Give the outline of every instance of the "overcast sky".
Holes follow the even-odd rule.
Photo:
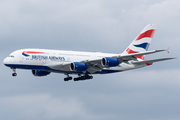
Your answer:
[[[31,71],[25,70],[17,70],[18,76],[14,78],[11,75],[13,71],[3,65],[3,59],[15,50],[25,48],[39,48],[63,50],[69,50],[112,53],[121,53],[148,23],[157,24],[157,29],[150,46],[149,50],[170,48],[170,53],[158,53],[154,55],[147,55],[146,58],[151,59],[165,57],[173,57],[180,58],[178,53],[180,41],[179,42],[180,24],[180,0],[117,0],[27,0],[0,0],[0,62],[1,60],[0,69],[1,73],[0,82],[0,119],[3,120],[91,120],[174,120],[180,120],[180,70],[179,59],[155,63],[151,66],[135,70],[112,74],[104,75],[94,75],[94,80],[76,82],[72,81],[64,82],[65,75],[53,73],[45,77],[36,77],[31,74]]]

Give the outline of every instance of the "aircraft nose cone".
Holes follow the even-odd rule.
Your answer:
[[[6,57],[3,62],[4,65],[8,64],[9,62],[8,58]]]

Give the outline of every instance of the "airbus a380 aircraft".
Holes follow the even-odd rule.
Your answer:
[[[156,25],[152,24],[148,24],[140,33],[127,48],[123,53],[119,54],[100,53],[98,52],[92,53],[94,52],[86,52],[68,51],[58,50],[36,49],[23,49],[12,52],[9,56],[5,58],[3,62],[6,66],[11,68],[15,72],[11,75],[16,76],[16,69],[27,69],[32,70],[32,74],[35,76],[44,76],[49,75],[51,72],[62,73],[68,76],[63,80],[65,81],[72,80],[71,76],[68,75],[72,74],[76,74],[79,76],[76,78],[74,78],[74,81],[84,80],[93,78],[92,74],[104,74],[124,71],[143,67],[151,65],[155,62],[167,60],[171,59],[175,59],[173,58],[163,58],[159,59],[147,60],[144,57],[144,55],[150,54],[163,51],[169,51],[165,49],[161,50],[157,50],[147,51],[154,33],[156,28]]]

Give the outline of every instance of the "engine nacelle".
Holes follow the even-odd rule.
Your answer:
[[[110,57],[104,57],[106,58],[102,58],[101,64],[103,65],[101,66],[108,67],[113,67],[118,66],[120,62],[119,61],[118,59]]]
[[[72,64],[71,62],[70,69],[72,71],[86,71],[87,69],[87,64],[85,63],[77,62],[73,62]]]
[[[51,73],[47,71],[37,70],[32,70],[32,74],[35,76],[46,76],[50,74]]]

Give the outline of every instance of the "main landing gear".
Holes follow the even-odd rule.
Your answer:
[[[75,78],[74,77],[74,81],[78,81],[82,80],[93,79],[93,76],[90,76],[87,74],[83,76],[82,77],[79,73],[79,77]],[[63,81],[67,81],[72,80],[72,77],[67,74],[66,73],[67,77],[63,79],[65,80]]]
[[[14,67],[13,72],[15,73],[12,73],[12,75],[13,77],[17,76],[16,69]]]
[[[82,80],[93,79],[93,76],[85,75],[83,76],[79,76],[81,77],[74,78],[74,81],[78,81]]]
[[[67,77],[63,79],[65,80],[63,81],[67,81],[72,80],[72,77],[67,74]]]

